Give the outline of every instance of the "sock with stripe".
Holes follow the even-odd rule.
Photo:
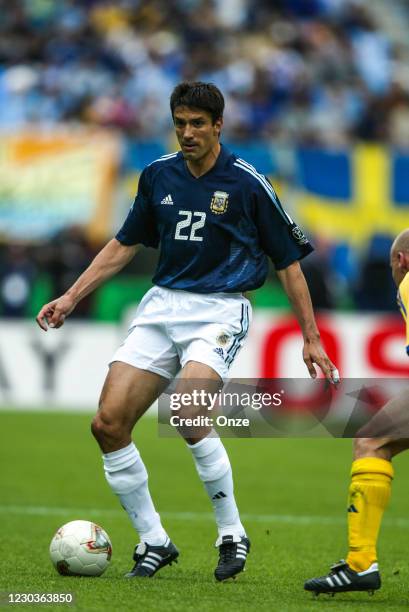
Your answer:
[[[220,439],[221,438],[208,436],[197,443],[193,445],[187,445],[192,453],[193,457],[199,476],[203,483],[213,506],[216,521],[218,529],[219,537],[226,535],[233,535],[239,537],[246,535],[244,528],[240,521],[239,514],[234,495],[233,480],[230,462],[225,449]]]
[[[348,532],[349,550],[347,560],[348,565],[355,571],[359,572],[367,570],[377,559],[376,545],[382,517],[389,500],[391,491],[391,484],[394,472],[390,461],[374,457],[369,457],[355,460],[352,464],[348,503]]]
[[[151,545],[158,546],[164,545],[167,540],[167,535],[161,524],[160,518],[154,507],[148,487],[148,476],[145,466],[135,445],[132,443],[124,448],[103,455],[104,470],[106,478],[112,490],[118,497],[122,506],[128,514],[133,525],[139,534],[141,541]]]

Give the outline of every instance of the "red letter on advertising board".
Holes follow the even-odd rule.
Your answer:
[[[267,333],[262,353],[262,378],[277,378],[283,375],[281,366],[283,350],[287,342],[295,336],[300,336],[301,332],[297,321],[292,317],[286,317],[279,322]],[[325,318],[318,318],[317,321],[320,332],[322,343],[329,357],[339,370],[342,378],[342,365],[340,362],[340,349],[338,339]],[[302,356],[300,352],[300,360]]]
[[[275,379],[281,377],[283,372],[282,365],[283,354],[286,343],[294,337],[301,334],[299,326],[296,320],[292,317],[285,317],[267,333],[262,353],[262,378],[267,379]],[[323,409],[329,409],[332,390],[328,393],[323,391],[322,385],[313,385],[314,392],[307,393],[306,397],[290,397],[290,393],[286,393],[285,404],[286,409],[298,409],[311,411],[315,413]],[[317,320],[322,342],[328,355],[332,361],[340,371],[342,379],[342,365],[340,362],[340,347],[336,336],[329,326],[330,325],[322,318]],[[302,355],[300,351],[300,360],[302,359]]]
[[[399,340],[403,353],[405,350],[406,342],[403,323],[399,317],[388,317],[379,323],[380,330],[369,337],[366,349],[366,355],[370,366],[377,370],[378,373],[386,376],[405,377],[409,376],[409,359],[407,366],[391,359],[390,352],[387,348],[392,341]]]

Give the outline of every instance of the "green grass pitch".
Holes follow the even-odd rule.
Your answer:
[[[19,606],[36,610],[72,609],[86,611],[208,611],[228,609],[243,611],[330,611],[401,610],[409,608],[409,498],[407,484],[409,453],[396,458],[392,500],[382,527],[379,546],[383,588],[372,597],[365,593],[314,598],[303,590],[303,580],[327,571],[329,565],[346,554],[346,492],[349,480],[351,440],[230,439],[225,441],[233,465],[237,498],[252,545],[246,571],[235,581],[223,584],[216,583],[213,577],[217,554],[214,544],[216,533],[209,502],[195,472],[191,456],[181,440],[158,438],[156,419],[145,418],[136,428],[134,438],[149,470],[151,491],[166,528],[181,552],[178,565],[165,568],[154,579],[126,581],[122,575],[131,567],[131,553],[137,539],[129,521],[105,482],[99,451],[89,432],[90,415],[45,412],[37,413],[2,411],[0,415],[0,591],[25,592],[72,592],[77,600],[75,606]],[[106,529],[113,543],[113,559],[106,573],[100,578],[59,577],[50,563],[47,549],[55,530],[64,523],[78,518],[96,521]]]

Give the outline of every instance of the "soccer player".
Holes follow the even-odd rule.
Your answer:
[[[307,286],[298,262],[313,249],[306,237],[285,211],[269,181],[252,166],[229,151],[219,142],[223,121],[224,100],[220,91],[212,84],[197,82],[179,84],[171,95],[170,104],[172,116],[181,151],[165,155],[145,168],[141,174],[137,196],[121,229],[94,259],[88,268],[65,294],[41,308],[36,320],[42,329],[59,328],[81,299],[124,267],[143,245],[160,249],[160,258],[153,280],[154,286],[142,299],[126,339],[114,355],[101,395],[99,409],[92,423],[92,431],[101,448],[106,479],[128,514],[141,540],[134,551],[135,566],[127,576],[149,577],[178,557],[178,551],[162,525],[149,493],[147,471],[131,436],[135,424],[179,372],[182,381],[203,379],[203,389],[222,383],[247,334],[251,317],[251,305],[243,293],[260,287],[265,282],[270,257],[297,316],[304,338],[303,358],[312,377],[316,376],[315,363],[332,382],[338,374],[321,345]],[[213,507],[218,530],[219,561],[214,575],[219,582],[243,571],[250,545],[235,502],[231,466],[222,442],[212,431],[204,430],[200,435],[186,440]]]
[[[348,539],[349,547],[347,559],[335,564],[328,575],[311,579],[305,582],[304,589],[317,593],[334,593],[350,591],[373,591],[379,589],[381,585],[376,546],[382,518],[390,497],[392,480],[394,476],[392,457],[409,448],[408,431],[409,419],[407,415],[409,399],[409,392],[403,392],[397,397],[389,401],[376,416],[359,432],[363,437],[354,439],[353,459],[348,501]],[[397,299],[399,307],[406,323],[406,351],[409,356],[409,322],[407,315],[409,304],[409,228],[397,236],[391,248],[390,261],[394,282],[398,288]]]

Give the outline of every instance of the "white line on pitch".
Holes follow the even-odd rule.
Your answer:
[[[124,516],[124,512],[118,509],[80,508],[41,506],[26,506],[0,505],[0,514],[10,514],[48,516],[84,516],[88,517],[95,515],[111,517]],[[328,517],[312,515],[250,514],[242,513],[241,518],[246,521],[250,521],[264,523],[282,523],[298,525],[318,524],[335,525],[345,525],[345,519],[341,517]],[[214,517],[212,513],[197,512],[165,512],[159,512],[163,518],[184,521],[182,520],[214,521]],[[409,519],[403,518],[386,518],[383,525],[395,527],[409,528]]]

